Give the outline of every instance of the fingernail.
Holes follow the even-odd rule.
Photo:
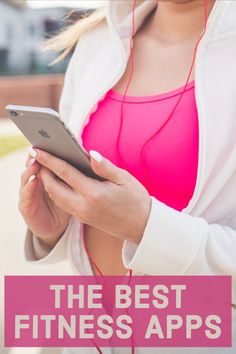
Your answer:
[[[29,149],[29,153],[31,157],[36,158],[37,154],[37,153],[31,146]]]
[[[29,161],[28,165],[29,167],[33,165],[35,162],[36,160],[37,159],[33,158]]]
[[[36,177],[36,175],[32,175],[31,177],[30,175],[28,182],[32,182]]]
[[[90,150],[89,153],[91,157],[92,155],[92,157],[96,162],[100,163],[102,160],[103,159],[100,153],[94,150]]]

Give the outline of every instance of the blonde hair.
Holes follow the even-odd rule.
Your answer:
[[[56,51],[61,53],[52,63],[52,65],[59,62],[63,59],[73,50],[82,34],[96,26],[96,25],[105,19],[106,10],[104,6],[97,9],[89,15],[87,17],[83,17],[76,21],[76,22],[53,37],[47,40],[43,45],[42,50],[45,51],[51,50]]]

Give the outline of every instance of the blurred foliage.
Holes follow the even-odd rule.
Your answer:
[[[0,157],[1,157],[9,153],[17,150],[20,148],[26,147],[29,146],[29,142],[22,136],[0,136]]]

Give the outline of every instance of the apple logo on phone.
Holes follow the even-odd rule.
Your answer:
[[[47,132],[46,130],[42,129],[38,131],[41,136],[45,138],[51,138],[51,137]]]

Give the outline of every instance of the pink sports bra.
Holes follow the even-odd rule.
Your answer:
[[[183,90],[183,87],[162,94],[147,96],[126,96],[123,106],[123,122],[118,146],[117,141],[120,123],[121,111],[121,106],[123,95],[118,93],[111,89],[99,103],[95,112],[91,114],[88,122],[81,132],[84,148],[88,151],[92,149],[99,152],[119,167],[124,168],[142,183],[150,194],[174,209],[181,210],[188,205],[195,187],[198,163],[198,118],[194,90],[194,80],[187,85],[186,90],[171,118],[162,126],[169,116]],[[150,139],[158,130],[159,133]]]

